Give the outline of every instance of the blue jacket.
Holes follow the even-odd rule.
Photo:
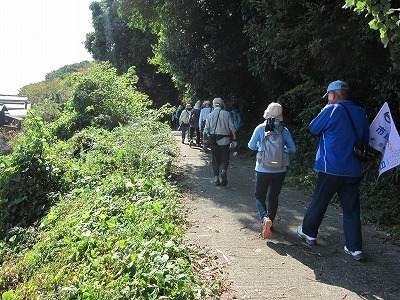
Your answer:
[[[255,128],[251,138],[248,143],[248,147],[252,150],[259,151],[261,147],[261,142],[263,141],[265,133],[265,128],[266,124],[265,122],[260,124]],[[282,134],[285,140],[285,153],[289,154],[296,152],[296,147],[292,137],[289,131],[286,127],[283,127]],[[280,173],[286,171],[286,165],[283,169],[277,170],[272,170],[264,168],[263,166],[256,161],[255,169],[257,172],[270,173]],[[274,120],[276,121],[275,126],[279,126],[280,124],[279,120]]]
[[[315,119],[313,119],[309,125],[310,132],[314,135],[320,136],[318,148],[316,155],[314,167],[316,171],[338,176],[361,177],[362,175],[361,163],[356,157],[353,150],[356,140],[355,134],[349,118],[344,108],[338,104],[328,104],[322,110]],[[346,100],[340,100],[339,102],[345,105],[351,116],[355,125],[358,137],[368,144],[369,138],[369,123],[364,109],[356,105],[352,101]]]

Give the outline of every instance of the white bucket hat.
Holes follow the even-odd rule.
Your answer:
[[[262,116],[266,119],[270,117],[276,118],[277,119],[281,121],[283,121],[282,110],[282,106],[278,103],[277,103],[274,102],[270,103],[264,113],[264,116]]]

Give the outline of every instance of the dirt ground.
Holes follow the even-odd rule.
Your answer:
[[[182,185],[184,189],[183,198],[188,215],[189,227],[185,235],[187,242],[198,245],[207,250],[216,258],[215,262],[222,271],[228,287],[227,291],[217,299],[400,299],[400,244],[396,241],[391,240],[385,232],[375,230],[372,226],[364,225],[363,230],[364,251],[367,257],[366,262],[358,262],[343,251],[344,241],[342,226],[342,215],[340,207],[331,205],[320,228],[316,246],[310,246],[297,236],[296,227],[301,224],[303,215],[312,195],[284,186],[280,198],[277,217],[274,223],[274,233],[271,239],[263,240],[259,234],[261,227],[258,221],[254,200],[254,161],[239,156],[232,157],[228,171],[228,186],[214,186],[209,154],[201,152],[199,148],[191,148],[186,144],[181,144],[179,132],[175,132],[176,139],[181,151],[181,158],[179,164],[185,175]]]

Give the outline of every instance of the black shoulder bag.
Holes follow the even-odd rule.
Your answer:
[[[215,133],[218,122],[220,112],[219,110],[216,123],[214,129],[214,133],[212,134],[210,133],[204,134],[203,139],[205,147],[206,146],[211,147],[216,145],[217,143],[217,135]]]
[[[361,162],[365,162],[368,161],[375,156],[372,147],[368,144],[370,143],[365,143],[358,137],[356,129],[353,121],[347,108],[343,104],[339,102],[338,104],[340,104],[345,110],[347,115],[350,120],[356,138],[356,142],[354,147],[353,149],[356,156]]]

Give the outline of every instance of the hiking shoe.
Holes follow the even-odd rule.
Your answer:
[[[344,246],[344,250],[346,254],[352,255],[352,256],[356,261],[360,261],[365,259],[365,256],[362,251],[352,251],[348,250],[347,246]]]
[[[263,239],[267,239],[271,238],[272,234],[271,226],[272,228],[272,222],[269,218],[265,217],[264,216],[263,223],[263,228],[261,234],[261,235]]]
[[[226,186],[228,182],[227,181],[227,177],[226,170],[222,170],[221,173],[221,186]]]
[[[298,226],[297,229],[297,233],[299,237],[304,238],[307,244],[311,245],[315,245],[316,243],[316,238],[311,237],[303,233],[302,228],[302,226]]]
[[[214,185],[216,186],[220,186],[220,181],[218,176],[215,176],[214,181]]]

